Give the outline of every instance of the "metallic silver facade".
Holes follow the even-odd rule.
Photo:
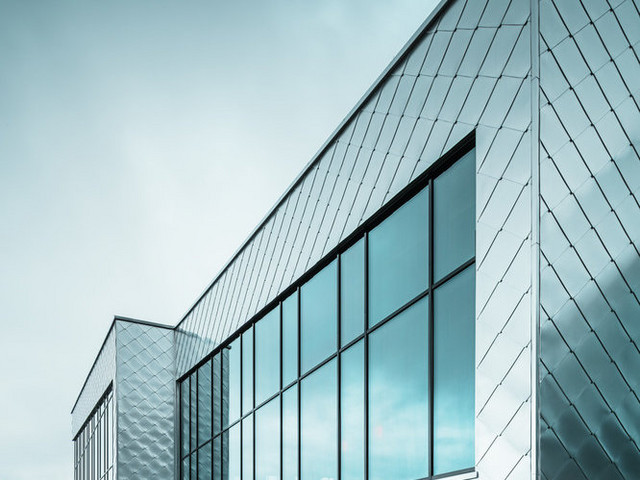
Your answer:
[[[173,479],[174,470],[174,438],[175,378],[173,345],[174,331],[168,328],[162,328],[134,322],[118,321],[116,325],[116,341],[117,347],[116,366],[116,393],[117,443],[118,447],[117,458],[118,479]]]
[[[545,0],[540,3],[541,163],[541,386],[541,477],[549,479],[632,479],[640,476],[640,301],[640,206],[637,199],[640,192],[640,109],[640,63],[637,56],[640,39],[640,15],[636,1],[575,1]]]
[[[176,327],[174,352],[172,331],[152,334],[140,325],[122,327],[123,350],[118,342],[117,380],[119,433],[129,452],[117,462],[129,478],[173,478],[173,423],[162,420],[173,408],[175,381],[276,297],[465,136],[475,131],[477,172],[476,253],[476,469],[481,479],[632,479],[640,470],[640,298],[640,203],[640,161],[637,148],[640,138],[640,66],[637,50],[640,39],[640,13],[635,0],[449,0],[442,3],[330,139],[262,223]],[[90,398],[109,375],[107,353],[101,365],[94,367],[74,412],[74,433],[92,408]],[[151,476],[144,466],[150,459],[135,454],[150,447],[160,459]],[[157,417],[147,416],[148,398],[157,406]]]

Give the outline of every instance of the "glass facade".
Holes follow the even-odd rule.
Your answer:
[[[372,220],[357,236],[295,286],[264,314],[236,334],[180,382],[181,423],[181,462],[183,479],[286,480],[415,480],[473,468],[475,419],[475,157],[473,149],[438,175],[421,179],[396,202],[394,209]]]
[[[114,410],[113,391],[110,387],[74,440],[74,480],[111,480],[115,479],[114,473],[115,443],[114,429],[115,421]]]

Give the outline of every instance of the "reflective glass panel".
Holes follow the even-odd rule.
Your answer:
[[[370,232],[369,239],[369,325],[372,326],[391,314],[411,299],[428,288],[428,190],[426,187]]]
[[[282,326],[283,330],[282,335],[283,339],[282,354],[283,356],[282,363],[283,386],[287,385],[297,378],[298,374],[298,294],[297,291],[282,302]]]
[[[191,392],[190,403],[190,439],[191,437],[190,445],[191,451],[196,450],[197,446],[197,380],[195,375],[191,375],[190,380],[190,388]]]
[[[225,456],[228,460],[223,464],[226,474],[223,478],[230,480],[241,480],[240,461],[241,461],[240,448],[240,428],[241,424],[237,423],[226,432],[223,435],[223,441]]]
[[[256,466],[256,480],[278,480],[280,477],[280,398],[276,397],[256,411],[255,417],[256,421],[256,440],[255,444]]]
[[[254,405],[253,400],[253,328],[251,328],[242,334],[242,410],[244,414],[252,410]]]
[[[255,385],[256,405],[260,404],[280,389],[280,307],[278,306],[258,321],[255,325]]]
[[[189,453],[189,416],[190,404],[189,391],[190,379],[188,378],[181,383],[181,403],[182,439],[182,457]]]
[[[182,460],[182,480],[189,480],[190,474],[190,457],[187,457]]]
[[[223,397],[227,400],[228,408],[228,415],[224,415],[224,429],[229,424],[235,422],[240,416],[241,366],[241,339],[237,338],[227,347],[223,349],[224,364],[223,387],[224,393]]]
[[[217,479],[222,478],[222,464],[223,460],[222,441],[222,435],[219,435],[212,440],[213,456],[213,469],[212,467],[213,475],[213,479]]]
[[[191,480],[196,480],[197,478],[197,453],[199,452],[195,451],[197,452],[192,453],[190,457],[190,461],[191,477],[190,475]]]
[[[250,416],[242,420],[242,464],[243,480],[253,480],[253,460],[254,462],[253,453],[253,415]]]
[[[337,398],[336,363],[335,358],[301,381],[301,477],[305,480],[335,480],[337,476]]]
[[[435,290],[434,299],[434,473],[438,474],[471,467],[475,464],[474,451],[475,333],[475,267],[471,266]]]
[[[211,480],[212,476],[212,450],[211,452],[212,447],[211,442],[198,450],[198,480]]]
[[[337,262],[333,261],[301,287],[301,358],[302,372],[304,373],[336,351],[337,347]]]
[[[228,398],[224,397],[223,396],[221,391],[222,387],[221,383],[222,379],[222,353],[218,352],[212,359],[212,390],[213,412],[212,418],[213,426],[213,436],[217,435],[221,430],[222,426],[223,417],[226,419],[228,415]]]
[[[472,150],[434,180],[434,273],[435,281],[440,279],[473,257],[475,252],[475,150]]]
[[[362,480],[364,476],[364,467],[365,463],[364,454],[364,431],[365,427],[364,408],[364,341],[360,341],[341,354],[341,405],[340,409],[341,417],[341,480]]]
[[[371,480],[413,480],[428,476],[428,431],[429,426],[428,389],[428,301],[424,298],[372,333],[369,345],[369,472]]]
[[[364,249],[364,239],[361,239],[341,255],[340,264],[340,273],[341,281],[340,285],[341,293],[340,299],[341,305],[341,345],[344,346],[359,335],[363,333],[365,321],[364,314],[365,299],[364,270],[365,266]]]
[[[211,394],[212,390],[211,376],[212,372],[211,360],[210,360],[197,370],[198,405],[198,444],[200,445],[212,437],[212,398]]]
[[[297,385],[294,385],[283,393],[282,417],[283,467],[283,480],[298,480],[298,407],[298,392]]]

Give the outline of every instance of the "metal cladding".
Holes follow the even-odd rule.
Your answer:
[[[640,66],[637,49],[640,38],[640,15],[636,1],[548,1],[541,1],[540,72],[541,94],[541,360],[541,473],[545,479],[633,479],[640,475],[640,301],[640,204],[640,160],[638,153],[640,134]]]
[[[173,342],[174,333],[172,329],[153,326],[132,322],[116,322],[117,364],[116,384],[117,434],[117,463],[118,479],[172,479],[174,471],[174,426],[175,380]]]
[[[640,159],[640,63],[637,50],[640,42],[640,11],[637,0],[444,0],[352,112],[275,207],[173,331],[132,322],[116,322],[73,410],[74,435],[110,382],[114,381],[118,419],[118,472],[125,478],[173,478],[175,381],[275,299],[444,154],[470,134],[476,138],[476,389],[475,456],[478,475],[493,480],[544,479],[633,479],[640,470]]]

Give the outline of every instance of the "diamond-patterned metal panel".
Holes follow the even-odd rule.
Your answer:
[[[106,390],[111,382],[115,379],[116,367],[115,329],[113,324],[107,335],[103,345],[87,378],[72,410],[72,437],[75,437]],[[114,381],[114,390],[117,388]]]
[[[117,461],[117,474],[119,479],[174,479],[174,430],[175,386],[174,351],[174,330],[128,321],[116,320],[117,371],[116,375]]]
[[[640,349],[640,204],[637,199],[640,188],[640,97],[638,46],[640,39],[640,12],[636,0],[600,0],[580,1],[546,0],[540,1],[541,165],[541,380],[540,391],[541,423],[541,474],[545,479],[636,479],[640,471]]]
[[[477,189],[477,431],[476,452],[477,468],[481,475],[492,480],[530,478],[531,467],[531,368],[532,356],[531,327],[531,224],[531,156],[531,36],[529,0],[457,0],[444,3],[439,12],[430,18],[270,214],[177,327],[177,374],[181,375],[261,309],[467,134],[476,131]]]

